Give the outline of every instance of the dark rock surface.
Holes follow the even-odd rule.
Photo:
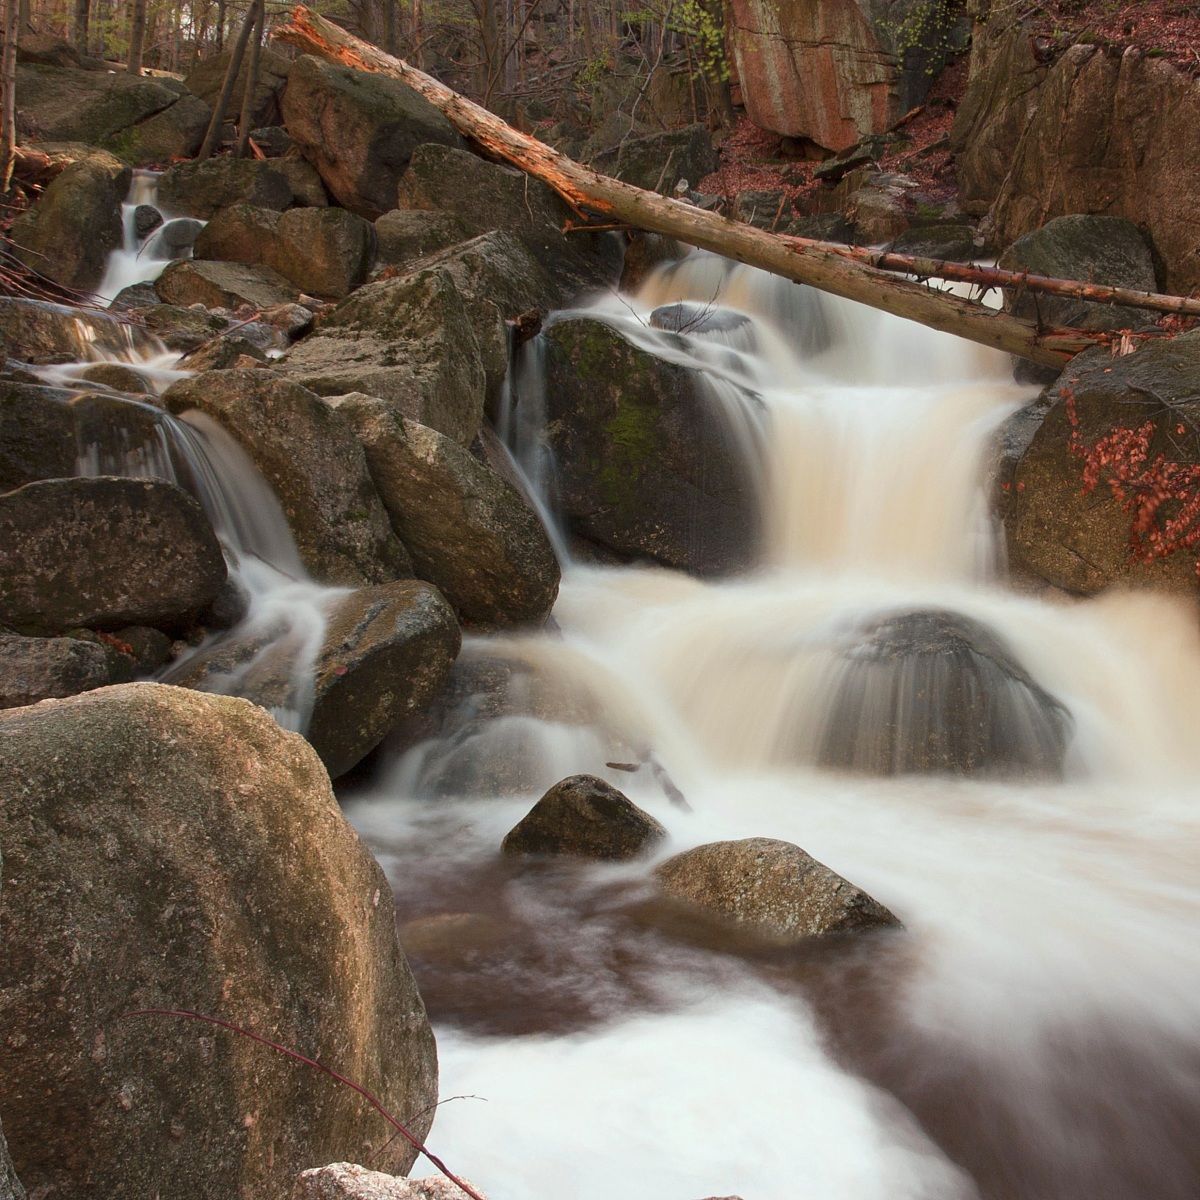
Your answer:
[[[0,710],[36,703],[45,699],[65,697],[108,685],[129,682],[134,675],[134,660],[111,645],[73,637],[41,638],[0,633]]]

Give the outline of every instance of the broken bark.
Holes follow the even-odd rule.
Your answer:
[[[1111,345],[1119,338],[1139,339],[1157,334],[1128,335],[1048,327],[891,273],[956,279],[986,287],[1013,287],[1185,314],[1200,314],[1200,301],[1142,293],[886,253],[770,233],[600,174],[508,125],[492,113],[406,63],[357,38],[302,5],[273,36],[305,51],[349,67],[398,79],[424,97],[487,154],[515,166],[548,184],[580,215],[657,232],[798,282],[1059,369],[1078,352],[1096,345]]]

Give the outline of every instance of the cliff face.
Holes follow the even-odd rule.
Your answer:
[[[1121,216],[1137,223],[1150,235],[1162,261],[1168,290],[1186,292],[1200,284],[1200,234],[1195,215],[1195,164],[1200,161],[1200,81],[1168,61],[1132,46],[1122,50],[1076,43],[1051,62],[1039,62],[1028,29],[1015,23],[995,30],[984,27],[976,34],[971,80],[952,135],[964,207],[976,214],[988,213],[995,243],[1003,246],[1060,214],[1087,213]]]

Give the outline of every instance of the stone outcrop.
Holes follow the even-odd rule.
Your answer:
[[[817,752],[820,765],[885,775],[918,773],[994,777],[1060,777],[1072,722],[1063,706],[1036,683],[1004,641],[984,625],[958,614],[933,610],[884,616],[851,635],[841,649],[825,695],[828,707]]]
[[[965,33],[950,6],[932,5],[923,0],[903,0],[885,5],[869,0],[801,0],[789,4],[773,0],[732,0],[732,48],[742,93],[750,118],[761,127],[790,137],[806,139],[827,150],[843,151],[867,134],[883,132],[923,99],[937,68],[963,43]]]
[[[113,684],[128,682],[134,677],[134,660],[111,645],[75,637],[39,638],[0,633],[0,709],[18,707],[53,698],[61,698]]]
[[[387,1108],[412,1119],[418,1137],[427,1133],[437,1095],[436,1056],[427,1016],[396,938],[393,902],[386,878],[340,813],[325,771],[307,743],[248,702],[152,684],[132,684],[0,715],[0,834],[6,879],[0,918],[0,1025],[11,1033],[0,1041],[0,1114],[18,1172],[32,1193],[81,1200],[102,1196],[239,1196],[287,1200],[295,1174],[316,1162],[366,1158],[386,1170],[406,1171],[416,1155],[352,1092],[228,1031],[162,1017],[129,1019],[129,1012],[149,1008],[194,1008],[316,1055],[376,1093]],[[71,1138],[61,1138],[63,1113],[71,1113]]]
[[[994,241],[1001,246],[1063,214],[1086,213],[1123,217],[1147,231],[1160,257],[1167,289],[1185,294],[1200,283],[1200,245],[1195,236],[1192,164],[1200,157],[1200,80],[1169,62],[1132,46],[1120,52],[1092,43],[1072,45],[1053,62],[1038,63],[1031,49],[1030,29],[1019,22],[990,24],[976,39],[971,80],[955,129],[954,146],[959,152],[957,172],[968,212],[988,211]]]
[[[371,220],[396,206],[397,186],[417,146],[429,142],[461,147],[463,143],[446,118],[415,92],[395,81],[303,56],[291,65],[281,107],[287,131],[306,157],[315,165],[330,192],[342,206]]]
[[[608,325],[592,319],[577,318],[554,323],[546,332],[546,439],[556,461],[557,503],[577,533],[623,555],[653,559],[666,565],[704,575],[723,574],[753,562],[757,548],[757,506],[752,467],[718,404],[695,373],[636,348]]]
[[[282,368],[292,378],[321,395],[332,396],[356,392],[379,397],[401,414],[467,445],[474,439],[483,416],[486,379],[475,332],[461,293],[446,272],[419,269],[414,274],[365,285],[324,316],[318,330],[295,345],[283,361]]]
[[[79,625],[110,630],[133,624],[175,627],[199,613],[214,599],[227,574],[218,542],[199,504],[182,489],[161,480],[103,478],[46,479],[0,495],[0,622],[27,634],[55,634]]]
[[[177,163],[161,175],[158,188],[158,207],[173,215],[183,215],[206,220],[228,206],[241,203],[282,211],[292,203],[294,195],[291,184],[277,163],[252,159],[223,158]]]
[[[791,944],[818,937],[898,927],[898,918],[872,897],[793,844],[765,837],[705,844],[666,860],[654,872],[663,894],[767,940]]]
[[[175,415],[195,409],[216,421],[239,442],[271,486],[283,507],[304,564],[319,582],[349,586],[383,582],[412,573],[406,552],[394,535],[370,477],[362,449],[348,423],[311,392],[267,369],[212,371],[173,385],[163,397],[163,405]]]
[[[1085,458],[1072,450],[1072,431],[1077,432],[1081,450],[1093,449],[1116,432],[1135,438],[1146,454],[1145,466],[1150,470],[1159,456],[1186,469],[1200,464],[1200,398],[1200,332],[1191,332],[1160,343],[1149,343],[1131,355],[1114,358],[1105,351],[1089,352],[1072,361],[1056,386],[1040,401],[1012,417],[1002,431],[997,497],[1005,528],[1010,569],[1015,576],[1088,596],[1113,585],[1158,587],[1194,595],[1196,590],[1195,551],[1178,549],[1164,557],[1139,558],[1130,550],[1135,513],[1114,496],[1103,474],[1096,487],[1084,492]],[[1159,517],[1169,520],[1174,516],[1178,501],[1169,499]]]
[[[364,448],[371,474],[394,528],[411,555],[415,574],[437,586],[466,624],[488,627],[543,623],[557,597],[559,569],[549,540],[538,518],[514,487],[450,438],[404,417],[378,398],[353,394],[330,401],[353,427]]]
[[[13,222],[12,233],[17,256],[31,268],[69,288],[90,291],[100,283],[110,252],[122,244],[121,204],[129,188],[131,170],[111,154],[95,153],[63,170],[46,189],[35,207]]]
[[[575,775],[556,783],[505,837],[502,844],[503,852],[512,855],[560,855],[605,860],[625,860],[638,857],[666,837],[666,831],[657,820],[632,803],[622,792],[598,777],[587,775]]]

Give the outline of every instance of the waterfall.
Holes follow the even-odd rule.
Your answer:
[[[583,1200],[738,1194],[756,1200],[1131,1200],[1186,1200],[1200,1175],[1188,1133],[1200,1120],[1200,948],[1196,942],[1200,721],[1192,696],[1200,668],[1200,634],[1187,604],[1153,593],[1110,594],[1085,602],[1013,591],[987,498],[989,448],[1000,422],[1035,393],[1013,381],[1007,357],[713,257],[699,252],[656,270],[633,295],[610,295],[548,322],[584,315],[607,323],[640,348],[690,369],[760,477],[766,543],[757,566],[734,578],[708,582],[657,567],[599,567],[572,560],[559,522],[564,577],[551,632],[469,639],[460,664],[461,686],[418,741],[398,744],[386,774],[351,804],[350,815],[381,858],[413,930],[410,956],[439,1033],[443,1091],[484,1096],[442,1108],[434,1135],[499,1200],[529,1200],[566,1190]],[[712,840],[757,836],[792,840],[885,903],[906,927],[889,942],[760,955],[658,921],[647,863],[526,870],[496,861],[499,840],[551,782],[581,770],[602,775],[668,826],[667,855]],[[556,467],[544,436],[543,349],[536,338],[518,356],[502,432],[543,508],[554,516]],[[684,793],[690,812],[672,802],[664,777]],[[434,917],[460,933],[430,939]]]

